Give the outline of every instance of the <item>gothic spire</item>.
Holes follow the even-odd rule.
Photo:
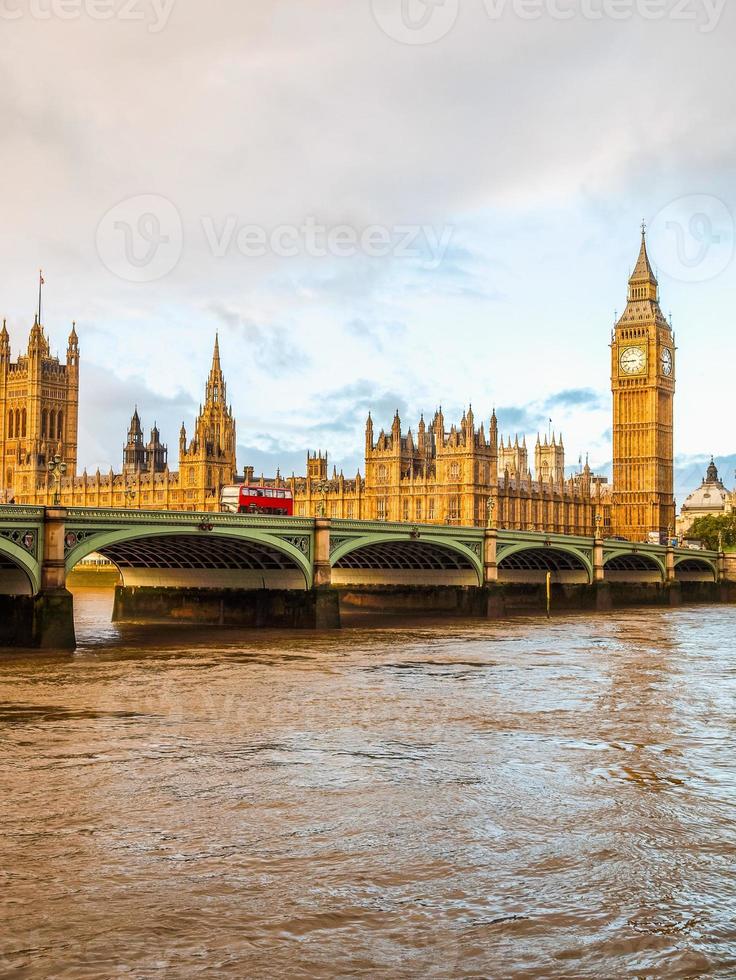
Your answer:
[[[141,423],[136,404],[131,421],[129,431],[129,438],[143,435]]]
[[[629,300],[658,300],[658,283],[650,262],[648,254],[646,236],[646,227],[643,223],[641,246],[636,265],[629,281]]]
[[[219,340],[219,334],[216,332],[211,368],[207,384],[206,393],[206,401],[208,405],[219,403],[226,403],[226,387],[220,361]]]

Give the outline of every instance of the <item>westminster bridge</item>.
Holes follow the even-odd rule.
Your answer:
[[[168,618],[225,624],[332,628],[340,625],[340,604],[374,609],[408,609],[499,616],[515,608],[537,610],[545,602],[550,582],[553,607],[607,609],[620,603],[679,603],[683,597],[708,601],[733,597],[727,558],[717,553],[591,537],[453,526],[182,512],[0,506],[0,644],[68,648],[74,646],[73,596],[67,589],[67,576],[87,556],[97,552],[117,566],[121,583],[116,590],[114,619],[146,620]]]

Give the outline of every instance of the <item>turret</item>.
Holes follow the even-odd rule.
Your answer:
[[[433,423],[433,427],[435,438],[435,442],[438,449],[442,448],[444,444],[444,418],[441,406],[440,406],[434,417]]]
[[[78,366],[79,353],[78,342],[78,337],[76,331],[76,323],[73,322],[71,332],[68,339],[67,356],[67,367],[74,367]]]
[[[123,454],[123,474],[133,474],[146,468],[146,453],[143,436],[143,431],[136,405],[127,434],[127,440]]]
[[[426,441],[426,425],[423,414],[422,412],[418,428],[418,448],[421,453],[425,453],[427,448]]]
[[[166,468],[168,451],[167,446],[163,445],[160,440],[160,433],[156,423],[154,423],[149,442],[146,447],[146,468],[154,473],[162,473]]]
[[[366,448],[366,454],[370,453],[373,449],[374,445],[373,439],[374,433],[374,427],[371,413],[369,412],[366,424],[365,436]]]
[[[0,363],[9,363],[11,354],[9,336],[6,325],[6,321],[3,320],[2,330],[0,330]]]
[[[44,357],[49,357],[49,345],[37,316],[34,319],[34,324],[29,335],[28,352],[29,359]]]

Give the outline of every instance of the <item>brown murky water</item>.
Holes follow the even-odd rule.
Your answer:
[[[333,635],[201,632],[185,628],[119,630],[109,624],[108,595],[78,595],[80,649],[73,658],[32,660],[20,655],[0,659],[0,776],[2,787],[0,976],[7,977],[494,977],[736,977],[736,780],[734,769],[736,682],[736,608],[710,608],[490,624],[475,622],[357,628]]]

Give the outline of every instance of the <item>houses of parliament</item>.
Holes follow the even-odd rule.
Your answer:
[[[671,534],[676,523],[673,490],[673,407],[675,388],[675,344],[671,326],[661,312],[658,283],[650,263],[643,229],[640,253],[629,282],[627,307],[614,329],[610,344],[613,405],[613,485],[593,474],[587,464],[576,475],[566,476],[563,437],[537,438],[531,463],[526,439],[500,436],[496,416],[478,424],[471,408],[449,430],[442,411],[405,432],[398,411],[389,429],[376,433],[370,415],[365,429],[365,469],[352,480],[328,470],[327,455],[309,453],[304,477],[259,479],[262,485],[292,487],[296,516],[482,526],[492,520],[499,528],[586,535],[597,532],[643,542],[653,533]],[[216,339],[203,402],[190,439],[183,423],[179,436],[178,470],[169,469],[168,452],[155,425],[146,441],[137,408],[130,422],[119,472],[77,474],[77,441],[80,371],[79,341],[74,325],[69,336],[65,364],[52,355],[42,325],[36,317],[26,351],[13,362],[6,325],[0,333],[0,472],[4,500],[20,504],[51,505],[57,489],[62,506],[206,511],[219,511],[221,487],[240,481],[255,482],[250,466],[239,478],[236,463],[236,424],[230,407]],[[56,455],[66,463],[67,472],[58,489],[47,464]]]

